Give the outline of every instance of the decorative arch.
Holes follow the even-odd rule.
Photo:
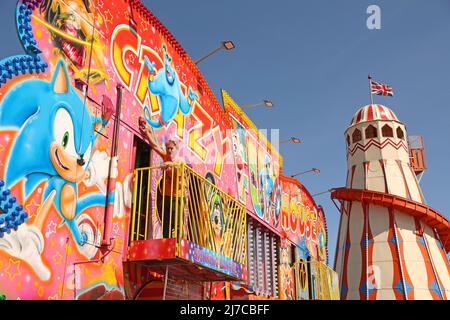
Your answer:
[[[386,124],[382,127],[382,136],[385,137],[391,137],[395,136],[393,134],[393,129],[390,125]]]
[[[398,138],[404,140],[405,138],[404,132],[401,127],[398,127],[396,131],[397,135]]]
[[[352,135],[352,139],[353,143],[354,143],[358,142],[362,140],[362,134],[360,130],[359,129],[355,129]]]
[[[372,126],[374,125],[370,125],[366,128],[365,133],[365,137],[366,139],[377,138],[377,136],[378,136],[376,127]]]

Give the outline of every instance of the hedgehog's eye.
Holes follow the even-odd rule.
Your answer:
[[[64,149],[66,149],[69,139],[69,133],[66,131],[64,134],[61,144]]]
[[[76,153],[75,146],[74,137],[75,139],[74,130],[74,126],[72,118],[69,113],[66,109],[62,107],[57,110],[54,121],[53,125],[53,129],[54,141],[60,144],[63,149],[70,155],[74,157],[78,157],[78,154]]]

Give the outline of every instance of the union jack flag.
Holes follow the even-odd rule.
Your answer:
[[[389,96],[393,97],[394,95],[392,87],[386,84],[381,84],[375,81],[369,76],[371,92],[372,95],[376,95]]]

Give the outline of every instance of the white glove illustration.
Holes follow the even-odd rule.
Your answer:
[[[42,260],[41,255],[44,249],[44,239],[40,230],[36,226],[24,224],[19,226],[17,231],[12,230],[10,234],[5,234],[3,238],[0,238],[0,249],[5,251],[10,255],[24,261],[25,262],[30,265],[39,278],[45,281],[50,279],[51,272],[45,265]]]
[[[84,184],[89,187],[90,186],[97,185],[102,193],[106,194],[106,184],[108,176],[110,158],[106,152],[96,150],[93,155],[89,166],[86,171],[86,177],[84,181]],[[111,177],[115,179],[118,175],[118,161],[117,157],[112,157],[112,168]]]

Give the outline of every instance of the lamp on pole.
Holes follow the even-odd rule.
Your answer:
[[[320,173],[320,169],[316,168],[312,168],[312,169],[305,171],[292,175],[290,176],[293,178],[297,176],[299,176],[309,172]]]
[[[231,41],[222,41],[220,46],[209,53],[203,57],[194,62],[197,65],[201,62],[217,52],[222,49],[229,50],[231,50],[235,48],[235,46],[233,42]]]
[[[291,142],[296,144],[301,143],[301,139],[296,137],[293,137],[289,138],[290,139],[280,141],[279,144],[281,144]]]

